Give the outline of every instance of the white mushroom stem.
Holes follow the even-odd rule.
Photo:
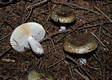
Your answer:
[[[43,48],[39,42],[35,40],[31,35],[28,39],[28,42],[33,52],[35,52],[37,54],[43,54],[44,52]]]
[[[66,27],[64,26],[60,26],[59,32],[62,31],[66,30]]]
[[[79,65],[85,65],[87,63],[87,59],[85,58],[80,58],[79,61]]]

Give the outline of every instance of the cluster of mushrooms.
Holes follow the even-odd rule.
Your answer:
[[[24,52],[26,48],[27,49],[31,49],[35,54],[44,54],[44,50],[41,44],[40,45],[40,41],[44,38],[46,33],[45,30],[41,24],[34,22],[30,22],[22,24],[15,29],[12,34],[10,38],[10,42],[13,49],[19,52]],[[97,48],[98,44],[94,36],[90,33],[77,33],[79,34],[74,34],[67,36],[66,37],[66,38],[63,45],[64,51],[68,52],[72,54],[84,54],[89,53]],[[62,31],[66,29],[66,26],[62,26],[70,23],[71,23],[75,21],[76,21],[76,17],[73,13],[73,10],[67,7],[65,8],[61,7],[57,7],[56,10],[55,8],[51,14],[51,20],[53,20],[55,22],[60,24],[61,26],[59,30],[60,31]],[[28,76],[28,80],[42,80],[40,79],[40,75],[39,73],[35,71],[31,71]],[[51,78],[49,79],[45,79],[48,80],[54,80]]]

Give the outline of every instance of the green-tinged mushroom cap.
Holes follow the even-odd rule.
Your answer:
[[[40,80],[41,79],[41,75],[37,72],[33,70],[33,71],[30,72],[28,76],[28,80]]]
[[[39,73],[34,70],[33,70],[29,73],[28,78],[28,80],[53,80],[53,77],[49,75],[47,75],[43,73]]]
[[[55,22],[66,23],[71,23],[76,20],[76,16],[73,14],[73,10],[71,8],[65,7],[59,7],[55,8],[51,14],[51,19],[55,21]]]
[[[83,54],[88,53],[96,49],[98,45],[98,44],[95,38],[92,34],[88,33],[75,33],[77,34],[73,34],[71,35],[66,37],[66,39],[64,43],[64,50],[71,53],[78,54]]]

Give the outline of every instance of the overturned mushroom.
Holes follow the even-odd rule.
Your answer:
[[[65,7],[58,7],[56,8],[55,8],[51,14],[51,18],[54,22],[58,22],[62,25],[66,24],[71,23],[76,20],[76,16],[73,14],[73,10],[71,8]],[[60,31],[64,30],[65,29],[67,28],[65,26],[61,26],[59,30]]]
[[[75,54],[85,54],[91,52],[97,48],[98,44],[95,38],[92,34],[88,33],[75,33],[77,34],[73,34],[69,36],[68,35],[64,43],[64,50],[70,53]],[[80,63],[82,63],[83,65],[83,61],[85,61],[84,64],[86,62],[86,59],[82,58],[80,59]]]
[[[43,27],[41,27],[43,26],[35,22],[29,22],[27,23],[22,24],[15,29],[12,34],[10,40],[11,45],[13,49],[19,52],[23,52],[25,48],[29,48],[27,49],[31,48],[33,52],[37,54],[41,54],[45,52],[44,51],[40,43],[38,42],[43,39],[45,35],[45,31]]]

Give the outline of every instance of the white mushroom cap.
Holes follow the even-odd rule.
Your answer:
[[[15,29],[12,34],[10,40],[11,45],[13,48],[15,50],[19,52],[23,52],[25,48],[30,48],[31,44],[30,42],[30,46],[29,47],[28,41],[29,37],[30,37],[34,38],[37,42],[44,38],[45,34],[45,31],[43,27],[41,27],[43,26],[35,22],[29,22],[27,23],[22,24]]]

